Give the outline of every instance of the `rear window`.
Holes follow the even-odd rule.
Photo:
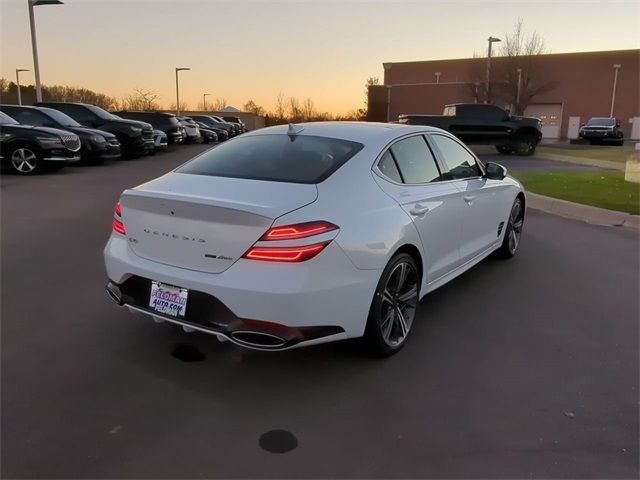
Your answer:
[[[236,138],[204,153],[176,170],[180,173],[250,179],[282,182],[311,184],[322,182],[364,147],[361,143],[337,139],[303,135],[291,136],[282,134],[280,135],[260,135]]]

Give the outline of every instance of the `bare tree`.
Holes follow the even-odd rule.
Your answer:
[[[501,99],[512,106],[515,113],[521,115],[535,97],[551,90],[556,86],[557,82],[547,76],[546,72],[542,71],[539,60],[540,56],[549,52],[542,37],[535,31],[528,35],[525,30],[523,20],[519,19],[512,33],[506,33],[500,52],[503,59],[496,69],[496,81],[499,95]]]
[[[246,103],[245,103],[243,107],[245,111],[250,112],[256,114],[254,115],[264,116],[266,112],[264,108],[256,104],[253,100],[250,100]]]
[[[277,95],[276,100],[274,116],[277,122],[281,122],[284,121],[286,113],[285,98],[284,94],[281,92]]]
[[[472,80],[467,83],[467,88],[472,98],[478,103],[487,101],[498,102],[510,105],[514,114],[522,114],[534,98],[554,88],[557,82],[545,75],[540,66],[540,56],[549,52],[541,35],[534,31],[528,35],[525,29],[523,20],[519,19],[512,32],[504,34],[502,44],[495,61],[492,61],[491,84],[488,90],[485,75],[486,63],[486,56],[474,54],[476,61],[472,63],[468,75]],[[492,93],[492,99],[486,99],[486,93],[489,89]]]
[[[158,110],[162,107],[155,101],[160,97],[155,91],[140,88],[136,88],[133,93],[124,98],[121,103],[123,109],[136,110],[147,110],[151,111]]]
[[[302,119],[302,110],[300,106],[300,103],[297,97],[290,97],[288,100],[288,107],[289,111],[288,116],[290,122],[300,122]]]
[[[218,98],[214,101],[213,106],[213,111],[220,111],[226,107],[227,105],[227,100],[224,98]]]
[[[300,109],[301,113],[301,116],[304,121],[309,121],[314,119],[318,114],[315,108],[314,103],[310,98],[306,98],[302,105]]]
[[[181,114],[183,114],[183,112],[191,110],[190,109],[190,107],[188,103],[181,101],[179,111],[180,109]],[[174,103],[170,104],[168,110],[172,111],[176,111],[176,105],[177,104]]]

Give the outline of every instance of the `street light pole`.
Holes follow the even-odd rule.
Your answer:
[[[519,110],[520,105],[521,85],[522,70],[521,68],[517,68],[518,79],[517,82],[517,86],[516,107],[516,112],[514,112],[518,115],[522,113]]]
[[[16,79],[17,89],[18,105],[22,105],[21,94],[21,90],[19,77],[19,73],[21,72],[30,71],[27,69],[16,69]]]
[[[203,109],[205,112],[207,111],[206,106],[206,96],[212,95],[208,93],[204,93],[203,96]]]
[[[34,66],[34,71],[36,91],[36,100],[41,103],[42,97],[40,77],[38,54],[35,25],[34,12],[33,7],[41,5],[54,5],[63,4],[63,2],[59,0],[27,0],[29,13],[32,47]]]
[[[178,75],[179,71],[188,70],[190,70],[190,68],[182,67],[176,67],[175,69],[176,91],[176,116],[180,115],[179,91],[179,84]]]
[[[610,113],[609,117],[613,117],[614,108],[616,91],[617,86],[618,72],[621,67],[621,64],[615,64],[613,65],[614,71],[614,78],[612,92],[612,97],[611,102]]]
[[[490,86],[491,64],[492,47],[492,43],[499,42],[502,40],[491,36],[488,39],[488,51],[486,71],[486,94],[485,103],[490,103],[491,91]]]

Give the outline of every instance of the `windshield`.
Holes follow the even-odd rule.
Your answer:
[[[591,118],[587,123],[587,125],[592,126],[613,126],[615,123],[615,119],[611,118]]]
[[[100,118],[104,120],[112,120],[114,119],[113,115],[106,111],[101,108],[94,105],[88,105],[88,104],[84,106],[91,111],[93,113]]]
[[[19,122],[18,122],[11,117],[2,112],[0,112],[0,125],[19,125]]]
[[[79,123],[64,113],[54,109],[44,107],[40,107],[40,110],[49,117],[51,118],[59,124],[63,126],[70,127],[82,127]]]
[[[180,173],[294,183],[314,184],[323,181],[348,160],[364,147],[361,143],[331,138],[301,135],[293,137],[283,134],[275,135],[260,135],[238,138],[208,151],[176,170]]]

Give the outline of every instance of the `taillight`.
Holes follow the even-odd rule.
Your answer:
[[[273,227],[268,230],[261,238],[260,241],[273,240],[286,240],[303,238],[328,232],[337,229],[338,227],[330,222],[322,221],[318,221],[316,222],[309,222],[292,225]]]
[[[120,202],[117,202],[114,208],[114,216],[112,224],[113,231],[114,231],[120,234],[125,235],[126,233],[124,225],[122,221],[122,212]]]
[[[304,245],[271,246],[259,245],[253,245],[243,256],[243,258],[257,260],[279,262],[301,262],[309,260],[319,254],[332,240],[323,240],[325,241]],[[339,227],[329,222],[323,221],[315,221],[291,225],[279,226],[270,228],[257,242],[264,242],[300,239],[320,235],[338,229]]]
[[[310,259],[314,257],[327,246],[330,241],[298,247],[252,247],[244,254],[244,258],[256,260],[280,262],[302,262]]]

